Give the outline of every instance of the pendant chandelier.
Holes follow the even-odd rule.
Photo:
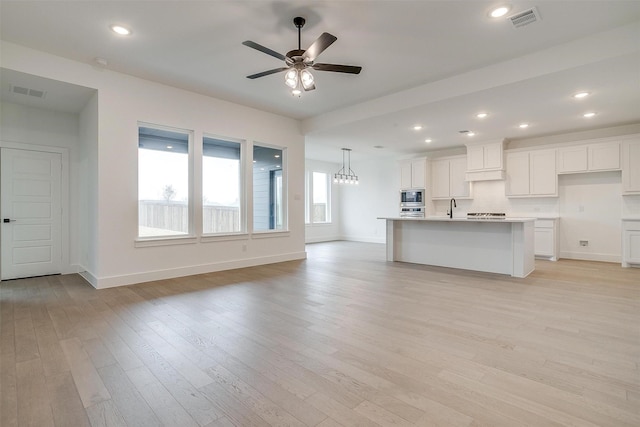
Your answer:
[[[345,184],[359,184],[358,178],[353,171],[350,166],[350,155],[351,149],[347,148],[342,148],[343,159],[342,162],[342,168],[338,172],[334,174],[334,183]]]

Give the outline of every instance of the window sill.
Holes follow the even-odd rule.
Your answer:
[[[261,231],[253,232],[252,236],[250,237],[257,239],[264,238],[287,237],[291,234],[288,230],[270,230],[268,231]]]
[[[317,223],[309,223],[305,224],[306,226],[315,227],[324,227],[336,225],[334,223],[330,222],[319,222]]]
[[[176,245],[193,244],[197,243],[197,238],[194,236],[182,236],[178,237],[168,237],[146,238],[139,238],[135,240],[134,245],[136,247],[150,247],[163,246]]]
[[[204,243],[224,241],[247,240],[249,239],[249,235],[246,233],[230,233],[228,234],[211,234],[203,235],[200,239],[201,242]]]

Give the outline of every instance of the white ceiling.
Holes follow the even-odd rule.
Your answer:
[[[0,6],[0,35],[3,40],[88,63],[99,57],[108,60],[107,68],[299,119],[307,136],[308,152],[321,159],[329,153],[339,162],[339,147],[350,147],[357,153],[408,154],[459,146],[471,139],[457,133],[461,130],[477,131],[474,139],[521,138],[640,122],[640,1],[511,1],[512,13],[536,6],[543,20],[516,30],[507,19],[489,19],[486,12],[501,0],[392,1],[300,1],[0,1]],[[308,21],[302,31],[302,49],[307,47],[323,32],[334,34],[339,39],[318,57],[318,62],[363,66],[361,75],[315,72],[317,89],[298,98],[290,96],[281,73],[250,81],[245,76],[283,65],[277,59],[240,44],[249,39],[281,53],[297,48],[297,31],[291,20],[300,15]],[[115,36],[108,27],[116,22],[132,28],[132,36]],[[578,90],[589,90],[593,95],[579,102],[570,96]],[[3,72],[2,99],[8,100],[6,85],[14,84]],[[599,113],[588,121],[581,115],[590,109]],[[479,122],[474,113],[487,111],[490,116]],[[417,133],[409,128],[416,122],[426,127]],[[516,126],[525,120],[531,126],[524,130]],[[423,142],[428,136],[434,140],[430,145]]]

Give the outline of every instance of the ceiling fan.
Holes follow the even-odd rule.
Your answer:
[[[305,19],[301,17],[296,17],[292,20],[297,29],[298,27],[298,49],[291,50],[285,56],[279,53],[252,41],[244,41],[242,44],[272,56],[285,62],[286,66],[265,71],[247,76],[250,80],[284,71],[287,71],[285,75],[285,83],[291,88],[294,95],[300,95],[302,90],[306,91],[315,90],[314,76],[310,73],[309,68],[319,71],[327,71],[354,74],[359,74],[362,68],[359,66],[318,63],[314,62],[319,55],[333,43],[337,40],[337,37],[325,32],[320,35],[311,45],[307,50],[301,50],[301,30],[305,23]]]

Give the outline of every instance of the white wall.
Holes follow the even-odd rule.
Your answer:
[[[68,197],[62,202],[68,204],[62,207],[66,213],[63,225],[63,247],[62,270],[66,273],[78,271],[79,257],[81,252],[78,245],[79,229],[76,225],[80,214],[76,196],[81,182],[79,164],[79,118],[77,114],[47,110],[18,104],[4,102],[0,106],[0,140],[4,143],[11,143],[18,144],[16,148],[38,150],[45,147],[68,150],[69,158],[68,171],[64,174],[69,177],[68,187],[63,189],[63,193]]]
[[[386,224],[384,220],[377,219],[377,217],[399,216],[399,196],[400,180],[399,165],[395,159],[374,157],[358,158],[358,154],[354,152],[351,159],[351,165],[360,181],[360,185],[343,185],[340,192],[341,215],[340,213],[341,233],[344,240],[381,243],[386,243]]]
[[[98,256],[98,194],[99,190],[98,185],[98,95],[97,92],[85,106],[80,114],[79,129],[78,174],[81,178],[76,198],[72,197],[72,203],[76,205],[79,213],[77,225],[78,231],[79,263],[84,271],[93,272],[97,271],[99,261]]]
[[[340,196],[341,186],[332,183],[330,187],[330,208],[331,222],[323,224],[306,224],[305,229],[305,242],[310,243],[339,240],[341,239],[340,228]],[[309,159],[305,159],[305,165],[307,180],[310,179],[309,175],[313,172],[325,172],[330,178],[341,168],[340,164]]]
[[[97,255],[97,266],[85,265],[87,275],[96,287],[106,287],[279,261],[304,258],[304,141],[298,121],[107,70],[98,70],[91,66],[2,41],[2,67],[17,71],[98,89],[97,158],[97,211],[96,238],[87,239]],[[253,141],[287,148],[289,232],[262,236],[251,235],[242,240],[204,242],[197,238],[188,244],[136,248],[137,223],[137,137],[139,121],[192,130],[197,141],[205,133],[246,140],[249,151]],[[200,165],[194,165],[194,180],[201,177]],[[90,160],[94,149],[90,147],[86,153]],[[201,153],[198,148],[194,152],[196,160]],[[247,212],[253,212],[250,199]],[[84,130],[83,137],[90,132]]]

